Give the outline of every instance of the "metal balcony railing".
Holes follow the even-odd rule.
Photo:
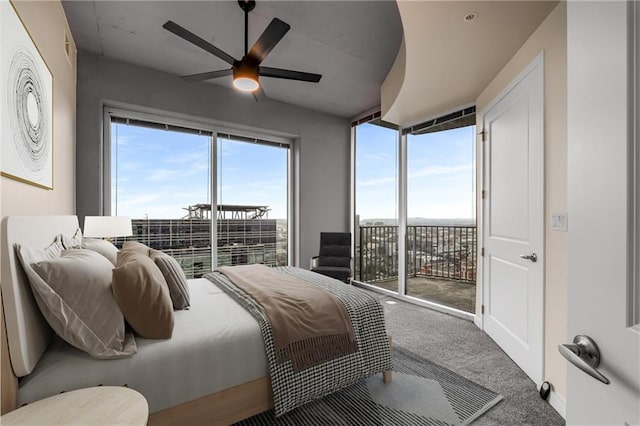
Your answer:
[[[408,277],[428,277],[450,279],[469,282],[476,282],[477,235],[475,226],[407,226],[407,253],[406,257]],[[398,226],[359,226],[359,236],[356,240],[356,256],[355,275],[360,281],[373,282],[398,279]]]

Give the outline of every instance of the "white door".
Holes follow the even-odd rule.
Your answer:
[[[483,303],[484,307],[483,328],[510,357],[538,384],[542,383],[543,348],[543,171],[543,57],[541,53],[482,113],[484,135],[483,152],[483,187],[484,191],[483,208]]]
[[[639,209],[633,213],[632,156],[629,149],[634,143],[630,123],[638,124],[640,109],[632,113],[630,98],[633,90],[628,78],[630,53],[640,54],[637,47],[629,49],[628,19],[632,14],[630,9],[633,4],[622,1],[600,2],[569,1],[568,6],[568,105],[568,203],[569,207],[568,262],[568,344],[577,335],[587,335],[594,340],[602,356],[597,370],[611,381],[608,386],[568,363],[567,423],[574,425],[592,424],[601,425],[640,425],[640,288],[633,272],[639,265],[638,254],[633,255],[633,233],[632,218],[638,221]]]

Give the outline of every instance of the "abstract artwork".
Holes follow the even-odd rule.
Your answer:
[[[0,0],[0,138],[1,149],[0,156],[0,173],[4,176],[47,189],[53,189],[53,79],[51,73],[10,1]]]

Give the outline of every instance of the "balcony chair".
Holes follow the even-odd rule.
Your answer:
[[[351,276],[351,271],[350,267],[351,261],[351,234],[338,232],[321,232],[319,256],[314,256],[311,260],[311,271],[319,273],[339,280],[348,283]]]

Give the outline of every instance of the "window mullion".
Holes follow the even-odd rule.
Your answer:
[[[406,241],[407,229],[407,136],[403,134],[402,129],[399,129],[398,134],[399,155],[398,156],[398,235],[398,295],[405,295],[407,271]]]
[[[210,175],[211,195],[210,193],[211,201],[210,233],[211,243],[211,261],[212,269],[216,269],[218,266],[218,251],[217,228],[217,201],[218,191],[217,182],[218,166],[217,159],[218,141],[217,132],[213,131],[211,138],[210,161],[211,162]]]

